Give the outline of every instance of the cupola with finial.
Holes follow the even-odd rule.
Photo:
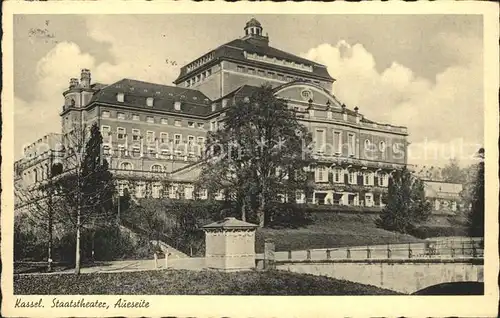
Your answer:
[[[267,46],[268,46],[269,42],[269,39],[267,35],[263,36],[263,28],[260,22],[254,18],[253,18],[247,22],[244,28],[245,36],[244,34],[243,40],[246,40],[256,45]]]

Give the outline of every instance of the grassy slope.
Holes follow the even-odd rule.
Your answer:
[[[350,246],[358,246],[380,244],[417,242],[421,240],[409,235],[405,235],[384,230],[376,227],[374,221],[377,216],[373,214],[351,214],[317,213],[312,215],[313,219],[313,223],[305,227],[296,229],[261,229],[257,230],[256,247],[258,253],[263,252],[264,239],[271,238],[274,240],[277,251],[293,250],[304,250],[310,248],[320,248]]]
[[[40,275],[18,276],[14,278],[14,286],[15,294],[67,294],[71,295],[80,294],[116,294],[129,295],[133,294],[156,295],[179,294],[202,295],[377,295],[398,294],[395,292],[375,287],[346,281],[311,275],[277,271],[263,272],[254,271],[235,273],[226,273],[207,271],[197,271],[151,271],[120,273],[108,273],[73,275]]]

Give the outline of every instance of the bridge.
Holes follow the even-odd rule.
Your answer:
[[[268,248],[264,254],[257,255],[257,267],[270,267],[280,270],[331,277],[371,285],[404,293],[411,294],[428,287],[451,282],[483,282],[483,242],[479,240],[469,240],[458,239],[452,240],[427,241],[422,243],[371,246],[297,251],[286,251],[274,252]]]

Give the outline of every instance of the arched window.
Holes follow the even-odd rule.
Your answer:
[[[371,145],[371,141],[367,139],[366,139],[364,143],[364,146],[365,150],[370,150]]]
[[[161,165],[155,164],[151,166],[151,171],[154,172],[162,172],[162,170],[163,170]]]
[[[124,162],[120,164],[120,169],[125,170],[132,170],[133,168],[132,164],[128,162]]]
[[[386,148],[386,145],[384,141],[380,141],[379,145],[379,149],[381,152],[385,152]]]

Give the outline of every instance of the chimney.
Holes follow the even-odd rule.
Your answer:
[[[359,111],[359,108],[357,106],[354,108],[356,115],[356,124],[359,124],[360,122],[361,117],[358,111]]]
[[[84,88],[90,88],[91,79],[91,75],[90,70],[86,69],[82,69],[81,72],[81,77],[80,82],[81,80],[81,86]]]
[[[78,79],[76,78],[71,78],[69,82],[69,89],[72,89],[78,87],[79,83]]]

